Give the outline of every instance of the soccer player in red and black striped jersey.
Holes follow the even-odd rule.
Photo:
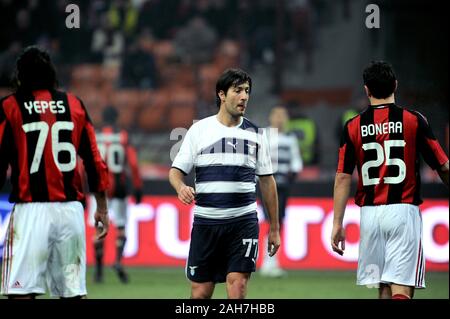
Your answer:
[[[111,219],[117,228],[116,251],[116,257],[114,268],[121,282],[128,283],[128,275],[124,270],[121,262],[124,248],[126,241],[127,203],[129,177],[131,176],[133,185],[135,202],[139,204],[141,200],[142,188],[142,182],[140,177],[136,149],[129,143],[128,134],[125,130],[119,128],[117,125],[118,111],[112,106],[107,106],[103,113],[103,120],[105,125],[100,132],[97,132],[97,141],[100,152],[107,164],[109,169],[109,173],[110,187],[107,192],[111,214]],[[94,275],[94,282],[102,282],[103,278],[103,240],[95,240],[94,244],[96,260],[96,269]]]
[[[107,213],[106,190],[108,186],[108,174],[107,167],[98,150],[95,137],[95,132],[86,110],[81,100],[71,94],[56,89],[57,83],[55,70],[48,53],[37,47],[32,46],[25,49],[18,59],[16,67],[17,87],[15,93],[0,100],[0,188],[5,183],[7,167],[11,165],[11,176],[12,190],[9,200],[15,203],[11,216],[5,241],[2,272],[1,293],[10,297],[33,297],[39,294],[44,294],[48,288],[51,295],[65,298],[86,296],[86,263],[84,209],[81,203],[84,199],[80,176],[77,169],[77,154],[83,159],[88,178],[90,191],[94,193],[97,203],[95,218],[98,238],[103,238],[107,234],[109,222]]]
[[[422,241],[422,222],[418,205],[422,203],[420,189],[419,153],[432,169],[436,170],[442,180],[448,187],[449,165],[448,158],[435,137],[426,118],[418,112],[397,106],[394,93],[397,87],[397,80],[391,67],[387,62],[378,61],[370,64],[363,72],[364,87],[371,104],[367,109],[346,122],[342,136],[339,152],[339,160],[334,189],[334,217],[331,244],[333,250],[341,256],[345,251],[345,230],[343,224],[344,213],[350,190],[352,172],[356,165],[359,177],[355,201],[361,207],[360,238],[357,279],[357,285],[378,285],[380,298],[405,299],[413,298],[414,288],[425,288],[425,264]]]

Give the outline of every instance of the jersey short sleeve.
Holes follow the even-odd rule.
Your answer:
[[[192,126],[187,132],[183,140],[180,148],[172,164],[172,167],[181,170],[185,175],[189,174],[193,167],[195,158],[196,150],[196,144],[194,140],[195,136],[196,127]]]
[[[267,136],[267,131],[268,130],[264,129],[262,134],[258,134],[258,143],[260,146],[258,153],[255,173],[260,176],[263,175],[272,175],[273,173],[272,163],[270,151],[269,144]]]

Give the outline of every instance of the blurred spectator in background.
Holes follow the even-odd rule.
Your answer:
[[[272,163],[275,172],[274,175],[277,185],[280,229],[282,229],[287,201],[290,189],[295,180],[297,175],[303,168],[303,164],[296,136],[292,133],[286,133],[286,128],[289,117],[287,110],[284,106],[279,105],[274,107],[271,111],[269,119],[270,123],[270,127],[278,129],[278,137],[270,139],[270,148]],[[280,268],[277,255],[269,257],[268,251],[265,246],[263,250],[265,252],[263,262],[261,269],[261,275],[269,277],[280,277],[286,274],[284,270]],[[268,217],[267,210],[264,206],[264,213],[267,221]],[[263,240],[263,244],[268,241]]]
[[[92,37],[91,49],[94,55],[94,62],[99,62],[105,65],[120,65],[121,61],[121,57],[125,46],[125,39],[123,34],[120,29],[114,28],[112,22],[104,14],[101,18],[101,23],[100,27],[95,30]]]
[[[15,61],[19,53],[22,49],[20,42],[15,41],[10,44],[7,50],[0,54],[0,87],[8,87],[12,85],[12,77],[14,69]]]
[[[344,109],[340,117],[338,118],[336,126],[336,139],[339,143],[340,141],[341,135],[347,121],[356,116],[365,109],[368,105],[367,101],[367,97],[363,96],[359,96],[355,101],[353,105],[346,109]]]
[[[217,34],[206,22],[204,18],[200,16],[196,16],[191,19],[186,26],[179,29],[175,37],[174,42],[176,53],[182,62],[195,64],[206,63],[212,61],[217,41]]]
[[[97,141],[100,152],[108,167],[109,171],[110,187],[107,192],[111,214],[111,220],[117,229],[116,242],[116,258],[113,267],[122,283],[126,283],[130,280],[122,265],[122,257],[124,248],[126,241],[126,234],[125,229],[127,221],[128,176],[131,175],[134,189],[134,196],[136,205],[140,203],[142,195],[142,183],[139,171],[136,150],[129,142],[127,132],[118,128],[117,124],[118,112],[113,106],[107,106],[103,113],[103,120],[105,125],[101,131],[97,133]],[[103,268],[104,240],[94,240],[96,266],[94,274],[94,281],[98,283],[103,282]]]
[[[288,16],[291,24],[290,31],[290,36],[293,41],[293,49],[297,54],[299,48],[304,52],[304,69],[306,73],[312,73],[313,69],[312,50],[313,52],[313,35],[312,10],[308,0],[292,0],[287,2]]]
[[[315,165],[319,163],[319,136],[317,130],[317,124],[313,119],[306,116],[299,112],[299,106],[294,104],[289,103],[289,113],[292,115],[287,124],[288,131],[292,131],[296,136],[298,140],[299,145],[299,149],[301,149],[303,162],[305,166]]]
[[[134,34],[138,24],[139,16],[139,12],[137,8],[133,5],[133,1],[127,0],[114,0],[111,5],[107,13],[109,22],[112,27],[113,28],[122,32],[127,38]]]
[[[150,33],[147,31],[142,33],[126,48],[121,67],[120,78],[120,86],[123,88],[131,88],[133,87],[141,89],[152,89],[157,87],[157,82],[158,76],[154,57],[152,53],[148,48],[147,43],[151,43],[153,41]]]

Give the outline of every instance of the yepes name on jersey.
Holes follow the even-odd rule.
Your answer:
[[[48,110],[54,114],[59,113],[64,113],[66,109],[64,105],[63,106],[63,101],[38,101],[40,100],[36,101],[24,102],[24,107],[28,110],[29,114],[32,114],[33,110],[37,113],[44,113]]]

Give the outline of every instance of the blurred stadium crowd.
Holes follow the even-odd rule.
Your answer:
[[[170,164],[169,149],[176,142],[168,139],[170,129],[178,127],[188,128],[193,121],[215,113],[215,82],[225,68],[238,66],[249,71],[255,84],[249,117],[262,125],[267,125],[268,110],[279,102],[288,105],[292,118],[291,129],[297,132],[306,167],[303,178],[315,179],[324,174],[329,178],[333,178],[340,125],[344,119],[367,103],[355,87],[360,88],[360,67],[369,62],[362,57],[348,73],[356,73],[356,81],[347,80],[347,85],[328,84],[314,79],[329,77],[317,61],[318,56],[333,60],[333,52],[324,55],[329,49],[322,43],[327,26],[344,26],[354,20],[355,10],[364,18],[364,1],[289,0],[280,1],[264,0],[104,0],[53,1],[37,0],[20,1],[0,0],[0,12],[2,23],[0,38],[0,96],[8,95],[15,58],[26,45],[35,44],[48,48],[57,67],[61,86],[82,98],[95,125],[100,127],[102,111],[109,105],[114,105],[120,112],[118,124],[129,131],[132,139],[141,151],[138,155],[146,178],[164,177]],[[71,2],[80,7],[80,29],[69,29],[65,27],[66,7]],[[438,126],[438,136],[447,138],[441,143],[448,146],[448,122]],[[380,47],[380,37],[370,36],[369,50]],[[289,79],[289,70],[299,73],[300,81]],[[446,108],[437,108],[439,113]]]

